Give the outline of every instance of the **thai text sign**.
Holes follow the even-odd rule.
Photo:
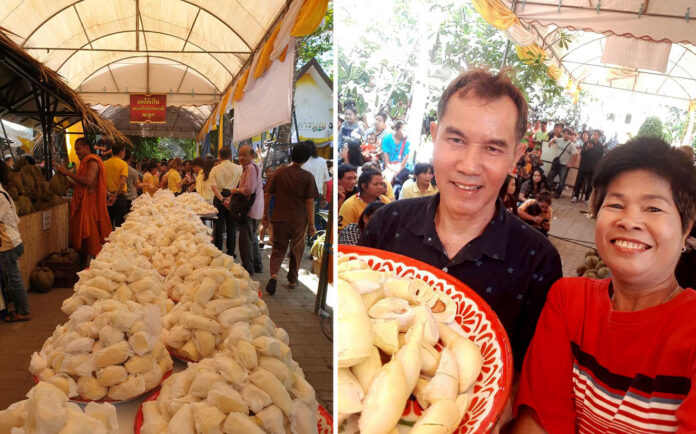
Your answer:
[[[166,95],[130,94],[130,123],[166,123]]]

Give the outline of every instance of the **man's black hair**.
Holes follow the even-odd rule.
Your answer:
[[[414,175],[416,176],[422,173],[426,173],[429,171],[432,173],[434,173],[433,165],[429,163],[417,163],[414,167]]]
[[[291,152],[291,158],[293,162],[298,164],[302,164],[308,161],[311,155],[311,149],[308,144],[303,142],[304,143],[299,143],[294,146]]]
[[[354,172],[358,173],[356,167],[349,164],[345,164],[340,164],[338,167],[338,180],[342,179],[347,172]]]

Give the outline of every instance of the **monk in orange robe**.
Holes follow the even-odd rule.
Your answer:
[[[86,139],[80,138],[75,141],[75,151],[80,160],[80,164],[76,174],[69,171],[62,166],[58,167],[57,171],[69,177],[74,183],[74,192],[70,207],[70,236],[73,247],[89,257],[94,257],[99,253],[106,238],[110,234],[112,229],[107,208],[107,193],[104,167],[100,158],[91,152],[90,146]]]

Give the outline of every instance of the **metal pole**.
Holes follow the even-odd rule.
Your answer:
[[[294,103],[292,109],[292,114],[297,137],[297,142],[300,142],[300,138],[297,120],[296,115],[294,108]]]
[[[507,39],[506,44],[506,45],[500,69],[501,70],[505,67],[507,58],[508,56],[509,50],[511,43],[510,39]],[[517,0],[513,0],[512,10],[513,14],[515,13],[517,4]]]
[[[328,223],[325,235],[325,239],[323,249],[317,293],[314,312],[321,315],[321,312],[325,312],[328,286],[328,273],[329,257],[333,255],[332,244],[331,244],[333,229],[333,207],[331,202],[329,209]]]
[[[508,54],[511,43],[509,39],[508,39],[506,43],[505,49],[503,57],[501,64],[500,69],[501,70],[505,67]]]

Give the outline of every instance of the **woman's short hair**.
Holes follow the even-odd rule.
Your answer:
[[[363,220],[364,217],[370,218],[375,212],[385,204],[379,201],[374,201],[367,205],[361,214],[358,221],[359,228],[362,232],[365,228],[365,224]]]
[[[432,164],[426,163],[417,163],[414,167],[414,175],[416,176],[422,173],[426,173],[429,171],[434,174],[434,172]]]
[[[696,171],[690,159],[681,151],[671,146],[661,139],[652,137],[640,136],[628,141],[625,145],[617,147],[605,155],[600,161],[596,168],[592,182],[593,190],[590,201],[592,213],[596,216],[606,196],[608,187],[615,178],[623,173],[638,170],[646,170],[651,172],[667,181],[670,186],[673,200],[679,213],[682,226],[682,233],[688,232],[696,216]]]

